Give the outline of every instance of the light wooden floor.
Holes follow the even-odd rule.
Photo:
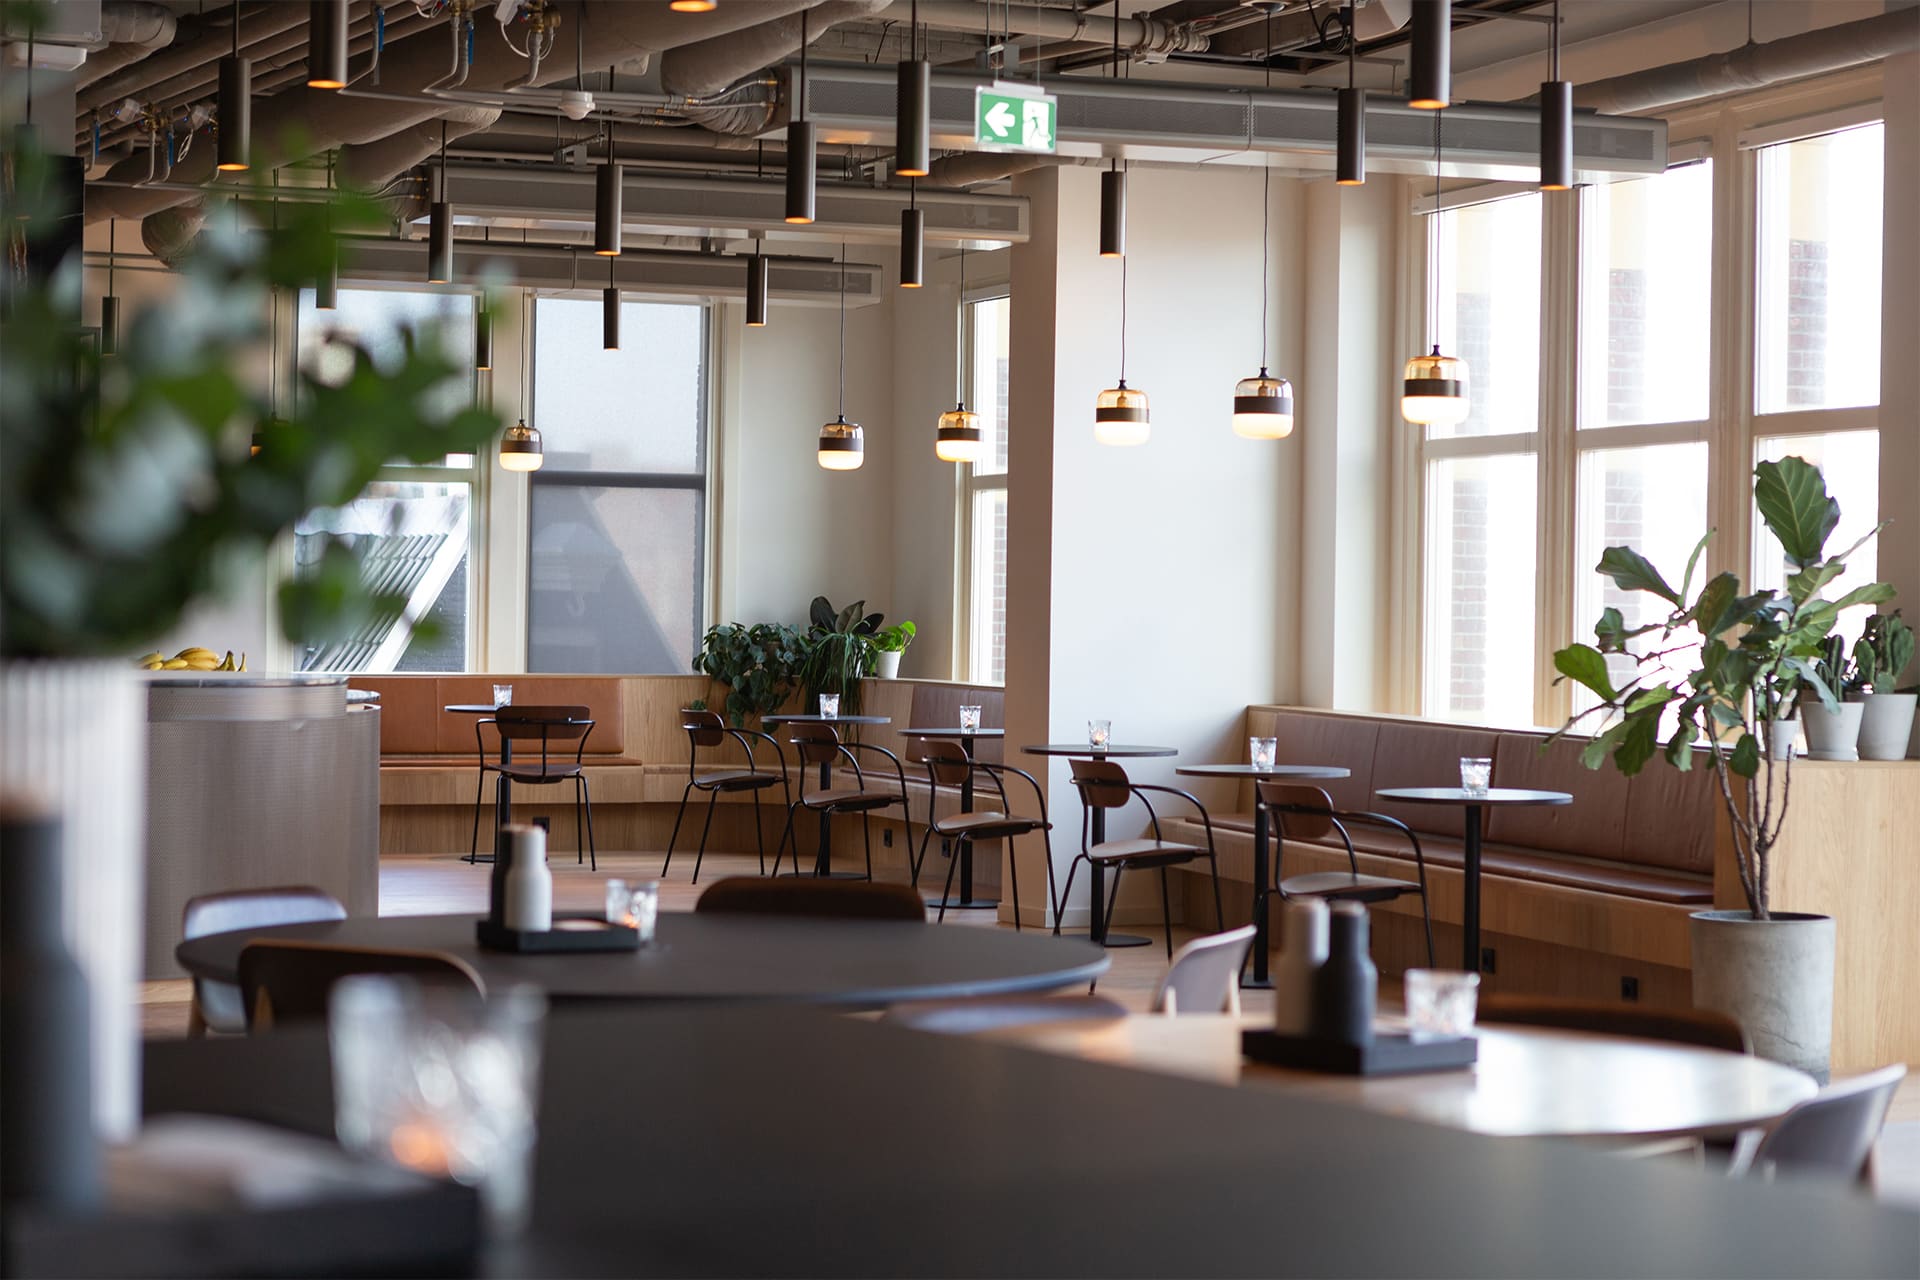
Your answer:
[[[450,856],[392,856],[382,859],[380,905],[382,915],[481,913],[486,910],[488,871]],[[1920,1075],[1910,1076],[1896,1097],[1876,1160],[1878,1191],[1882,1197],[1920,1206]],[[556,909],[599,910],[604,902],[604,882],[609,876],[641,881],[659,876],[660,854],[601,854],[597,872],[556,858],[553,865]],[[1153,935],[1156,945],[1109,951],[1112,967],[1098,984],[1099,993],[1135,1010],[1145,1011],[1166,964],[1157,929],[1134,927],[1134,931]],[[702,886],[689,885],[692,862],[677,855],[671,878],[661,884],[662,910],[690,911],[702,887],[728,874],[757,874],[757,861],[750,855],[708,854],[702,869]],[[181,980],[142,983],[142,1026],[148,1037],[185,1035],[191,984]],[[945,927],[1000,927],[992,911],[948,911]],[[1252,990],[1243,992],[1243,1007],[1253,1014],[1270,1011],[1271,995]],[[1397,984],[1383,983],[1382,1003],[1398,1004]],[[934,866],[923,871],[923,882],[937,891]],[[1175,948],[1195,932],[1176,926]]]

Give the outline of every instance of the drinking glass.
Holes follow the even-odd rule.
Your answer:
[[[654,938],[658,912],[659,892],[659,882],[655,880],[637,883],[631,886],[625,923],[635,928],[639,935],[639,943],[643,946],[649,945]]]
[[[1493,761],[1489,758],[1477,757],[1461,757],[1459,763],[1462,789],[1472,796],[1485,796],[1489,793]]]
[[[1106,719],[1089,719],[1088,724],[1088,738],[1091,746],[1098,750],[1104,750],[1110,742],[1111,730],[1111,721]]]
[[[484,1001],[471,991],[437,988],[392,976],[358,975],[337,982],[330,996],[329,1031],[338,1136],[345,1147],[359,1154],[478,1188],[488,1232],[498,1237],[514,1236],[525,1228],[531,1212],[531,1169],[546,1000],[537,987],[496,987]]]
[[[504,707],[512,704],[513,688],[512,684],[494,684],[492,688],[494,703],[495,707]]]
[[[627,924],[629,919],[632,891],[625,879],[611,878],[605,882],[604,919],[611,924]]]
[[[981,725],[982,706],[965,706],[958,707],[960,728],[967,732],[976,732]]]
[[[1462,971],[1427,969],[1408,969],[1404,975],[1404,998],[1411,1039],[1417,1043],[1459,1038],[1470,1034],[1475,1024],[1479,974]]]
[[[828,719],[837,719],[841,699],[839,694],[822,694],[818,696],[819,716]]]
[[[1269,770],[1273,768],[1277,753],[1277,737],[1249,737],[1249,744],[1251,765],[1256,769]]]

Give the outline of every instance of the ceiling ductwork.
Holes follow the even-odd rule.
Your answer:
[[[1149,17],[1121,17],[1117,27],[1111,15],[1100,15],[1075,9],[1023,8],[1016,12],[1010,3],[1002,23],[1016,33],[1055,42],[1103,45],[1116,41],[1124,54],[1147,61],[1160,60],[1173,53],[1205,53],[1211,41],[1200,23],[1169,23]],[[948,0],[923,0],[918,6],[918,19],[923,26],[950,31],[981,31],[985,10],[979,5]],[[909,0],[895,0],[888,13],[904,22],[909,12]]]
[[[75,84],[82,88],[171,44],[176,37],[178,23],[172,11],[160,4],[137,0],[107,0],[101,7],[101,29],[103,44],[89,54],[87,61],[76,74]]]
[[[762,22],[745,30],[692,43],[666,51],[658,61],[662,88],[669,94],[702,97],[714,94],[795,54],[801,45],[802,20],[798,12]],[[813,41],[835,24],[867,18],[887,9],[892,0],[826,0],[807,12],[806,26]]]

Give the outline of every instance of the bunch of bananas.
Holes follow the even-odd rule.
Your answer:
[[[247,670],[247,655],[242,652],[237,661],[232,650],[227,650],[223,659],[212,651],[201,646],[191,646],[169,658],[157,651],[142,655],[135,664],[145,670],[181,670],[243,672]]]

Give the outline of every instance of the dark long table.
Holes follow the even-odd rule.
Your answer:
[[[623,1009],[560,1011],[550,1025],[530,1236],[488,1260],[494,1275],[633,1275],[1902,1276],[1920,1275],[1920,1217],[1844,1191],[1731,1181],[1692,1167],[1622,1159],[1547,1143],[1484,1138],[1298,1097],[1225,1087],[797,1009]],[[143,1080],[147,1113],[211,1110],[328,1134],[332,1117],[324,1034],[310,1029],[248,1039],[150,1042]]]

